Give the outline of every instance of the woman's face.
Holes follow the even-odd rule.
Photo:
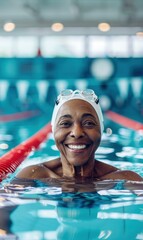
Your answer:
[[[72,166],[81,166],[89,161],[94,160],[94,154],[100,143],[101,138],[100,125],[97,114],[92,106],[88,102],[81,100],[75,99],[67,102],[63,104],[59,110],[56,120],[54,135],[56,144],[61,154],[61,160],[65,160],[69,162]]]

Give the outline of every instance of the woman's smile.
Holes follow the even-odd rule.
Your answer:
[[[64,146],[67,146],[69,149],[74,150],[82,150],[86,148],[87,148],[88,145],[82,144],[83,145],[78,145],[71,144],[67,145]]]
[[[82,143],[77,144],[71,143],[73,144],[63,144],[63,151],[60,152],[64,153],[61,155],[64,156],[67,160],[68,158],[68,162],[74,166],[80,166],[86,163],[90,158],[93,154],[93,144],[80,144]]]

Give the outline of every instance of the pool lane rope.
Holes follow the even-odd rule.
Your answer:
[[[40,115],[41,112],[38,110],[28,110],[30,111],[21,112],[10,114],[1,115],[0,118],[0,122],[9,122],[14,121],[21,120],[34,117]]]
[[[48,123],[35,134],[31,137],[11,150],[7,153],[0,157],[0,182],[7,177],[8,174],[13,173],[14,173],[17,168],[32,151],[37,149],[39,148],[41,143],[47,140],[49,135],[51,132],[51,125],[52,124]]]
[[[137,121],[131,119],[127,117],[121,115],[117,113],[110,111],[109,111],[105,114],[107,118],[114,122],[115,122],[120,125],[124,126],[124,127],[132,129],[136,131],[141,130],[143,130],[143,124]]]

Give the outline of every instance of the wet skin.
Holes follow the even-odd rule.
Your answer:
[[[95,153],[100,144],[101,138],[100,125],[97,114],[92,106],[88,103],[86,101],[74,99],[67,102],[62,105],[58,112],[55,124],[54,136],[57,147],[60,152],[60,157],[57,159],[51,161],[45,162],[39,165],[30,166],[22,170],[17,176],[19,178],[30,178],[35,179],[50,178],[48,177],[55,178],[64,177],[78,179],[89,178],[97,180],[116,179],[123,179],[137,181],[142,181],[142,178],[137,174],[131,171],[122,171],[113,166],[104,163],[99,161],[95,160]]]

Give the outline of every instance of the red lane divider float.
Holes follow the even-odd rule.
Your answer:
[[[20,144],[11,150],[0,158],[0,181],[1,181],[5,178],[6,178],[9,173],[13,173],[16,169],[22,162],[30,153],[32,151],[38,148],[40,144],[48,138],[49,133],[51,133],[51,124],[47,124],[40,130],[35,134],[24,142]]]
[[[32,111],[19,112],[21,113],[8,114],[1,116],[0,117],[0,122],[6,122],[19,120],[28,118],[36,116],[40,114],[41,112],[38,110],[30,110]]]
[[[106,114],[106,117],[110,119],[110,120],[115,122],[125,127],[132,129],[136,131],[139,130],[143,130],[143,124],[142,124],[139,122],[123,116],[114,112],[110,111],[109,110]]]

